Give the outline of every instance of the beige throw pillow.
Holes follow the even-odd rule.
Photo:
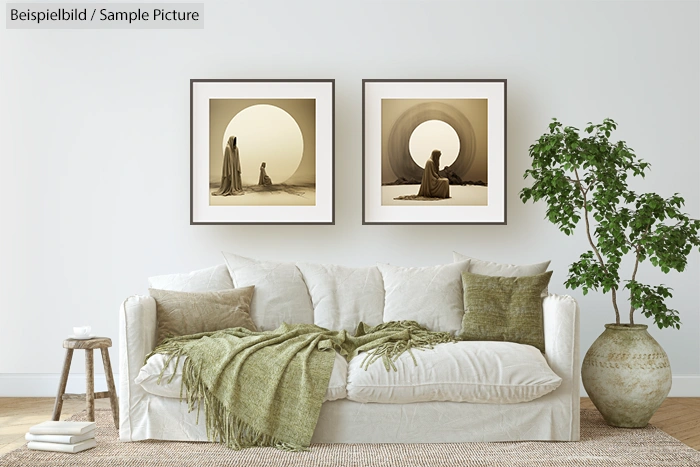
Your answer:
[[[464,292],[464,314],[458,339],[474,341],[504,341],[532,345],[544,353],[544,328],[541,290],[546,287],[552,275],[550,271],[545,273],[533,276],[507,277],[489,276],[463,272],[462,276]]]
[[[254,286],[240,288],[215,292],[184,292],[155,289],[149,289],[149,294],[156,300],[157,336],[157,343],[168,337],[215,331],[235,327],[243,327],[253,331],[258,331],[249,314],[254,288]]]

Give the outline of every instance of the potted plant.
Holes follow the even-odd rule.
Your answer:
[[[611,142],[610,137],[618,125],[609,118],[596,125],[589,123],[583,133],[573,127],[565,127],[554,118],[548,129],[529,149],[533,167],[525,171],[524,178],[533,178],[533,186],[522,189],[519,196],[523,202],[544,200],[547,204],[546,217],[567,235],[571,235],[582,220],[590,247],[570,266],[565,286],[572,289],[580,287],[584,295],[593,289],[610,295],[616,323],[605,325],[605,330],[587,352],[582,365],[582,382],[592,401],[609,425],[627,427],[644,427],[668,394],[671,386],[671,370],[666,353],[647,331],[647,325],[634,323],[637,309],[660,328],[680,328],[679,312],[666,306],[666,299],[672,297],[671,288],[664,285],[648,285],[639,281],[637,274],[641,263],[649,263],[667,274],[670,270],[683,271],[689,254],[700,245],[700,221],[680,212],[685,200],[677,194],[665,198],[655,193],[636,193],[628,187],[628,177],[644,176],[650,165],[637,157],[624,141]],[[621,323],[622,293],[629,307],[629,323]],[[622,280],[620,274],[625,257],[630,257],[629,270],[628,279]]]

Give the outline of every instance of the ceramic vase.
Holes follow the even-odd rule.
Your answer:
[[[666,353],[654,338],[647,332],[647,325],[628,325],[606,324],[605,330],[592,345],[584,357],[581,376],[583,384],[592,402],[600,412],[608,425],[619,427],[633,428],[646,426],[650,419],[669,393],[672,381],[670,364]]]

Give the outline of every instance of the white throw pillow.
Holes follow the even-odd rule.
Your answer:
[[[183,357],[179,360],[177,368],[175,366],[176,358],[173,358],[163,372],[160,384],[157,383],[163,369],[166,358],[163,354],[153,354],[140,370],[134,382],[141,385],[146,392],[159,396],[169,398],[179,398],[182,381],[182,369],[187,357]],[[348,365],[346,359],[336,352],[334,364],[324,401],[329,401],[346,398],[347,372]],[[183,398],[187,395],[183,393]]]
[[[399,356],[395,363],[398,371],[387,371],[380,359],[366,369],[361,366],[366,353],[361,353],[350,361],[348,368],[347,399],[364,403],[407,403],[441,401],[500,404],[526,402],[543,396],[560,386],[562,379],[551,370],[540,351],[531,346],[507,342],[463,341],[463,342],[439,344],[432,349],[413,351],[417,366],[408,351]]]
[[[470,261],[468,272],[489,276],[512,277],[534,276],[546,272],[552,260],[540,263],[521,265],[506,264],[487,261],[469,257],[457,252],[453,252],[453,261],[457,262],[466,260]],[[546,297],[548,294],[548,288],[544,288],[541,297]]]
[[[460,330],[464,311],[463,294],[461,273],[467,269],[469,265],[469,260],[460,262],[429,267],[402,267],[385,264],[378,264],[383,278],[385,293],[385,300],[383,322],[407,320],[413,320],[433,331],[439,331],[456,333]]]
[[[314,311],[314,324],[332,330],[345,330],[350,333],[354,333],[360,321],[373,326],[382,323],[384,307],[384,287],[381,273],[377,267],[352,268],[343,266],[305,263],[296,263],[302,274],[312,300]]]
[[[186,292],[216,292],[235,288],[225,263],[217,266],[197,270],[184,274],[174,274],[154,276],[149,278],[149,288],[164,290]]]
[[[532,276],[546,272],[551,260],[540,263],[521,265],[506,264],[486,261],[470,257],[457,252],[453,252],[453,261],[458,262],[466,260],[470,261],[468,272],[478,274],[491,276],[512,277]]]
[[[223,254],[235,287],[255,286],[250,312],[251,318],[259,330],[274,330],[284,322],[290,324],[313,324],[313,306],[306,285],[298,268],[293,263],[261,261],[225,252]]]

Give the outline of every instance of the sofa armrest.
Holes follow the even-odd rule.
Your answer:
[[[573,425],[574,432],[571,439],[578,439],[579,435],[580,401],[580,373],[579,316],[580,312],[578,304],[572,296],[549,294],[543,301],[545,341],[545,356],[548,363],[554,372],[562,378],[562,383],[556,391],[561,391],[562,396],[567,398],[567,406],[570,402],[571,410],[571,415],[575,421]]]
[[[545,345],[545,355],[552,370],[571,384],[575,383],[573,379],[579,379],[579,308],[577,302],[571,296],[550,294],[543,299]]]
[[[122,303],[119,313],[119,335],[120,353],[119,357],[120,413],[120,439],[128,441],[131,436],[131,409],[148,394],[134,381],[144,363],[145,356],[154,349],[156,341],[156,302],[151,296],[131,296]]]

